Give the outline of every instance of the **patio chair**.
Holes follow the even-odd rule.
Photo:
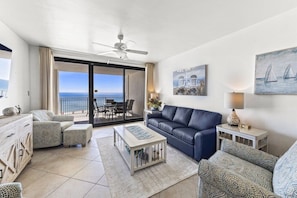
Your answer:
[[[123,114],[124,112],[124,103],[122,102],[117,102],[115,105],[114,109],[114,113],[115,115],[119,114]]]
[[[134,99],[130,99],[129,101],[128,99],[128,103],[126,109],[126,113],[130,113],[132,117],[133,114],[132,109],[133,109],[133,105],[135,100]]]
[[[97,101],[97,100],[95,97],[93,102],[94,106],[94,116],[98,117],[96,116],[100,114],[98,113],[102,113],[103,115],[103,112],[106,118],[106,114],[109,110],[105,108],[107,107],[103,106],[98,106]]]
[[[111,105],[115,103],[114,99],[112,99],[106,98],[105,101],[105,105]]]

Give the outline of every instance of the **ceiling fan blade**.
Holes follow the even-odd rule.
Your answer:
[[[111,50],[111,51],[102,52],[97,54],[98,55],[104,55],[112,53],[115,53],[115,50]]]
[[[115,49],[114,46],[106,45],[101,43],[93,42],[93,44],[94,44],[106,47]]]
[[[130,49],[126,49],[125,51],[131,53],[139,54],[143,55],[147,55],[149,53],[146,51],[134,50]]]

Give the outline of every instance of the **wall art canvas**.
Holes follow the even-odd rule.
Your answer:
[[[206,73],[207,65],[200,65],[202,66],[198,66],[187,69],[178,70],[173,72],[173,94],[176,95],[189,95],[202,96],[206,96],[207,94],[207,90]]]
[[[297,80],[296,76],[297,68],[297,47],[283,50],[276,51],[258,55],[256,57],[255,80],[255,94],[282,94],[284,95],[297,94]]]

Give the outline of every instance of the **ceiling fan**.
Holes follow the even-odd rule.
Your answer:
[[[115,46],[106,45],[101,43],[93,42],[95,44],[110,48],[114,49],[113,50],[97,54],[100,55],[104,55],[110,53],[115,53],[120,57],[118,58],[124,59],[128,59],[127,53],[133,53],[143,55],[147,55],[148,53],[147,51],[143,51],[139,50],[128,49],[127,45],[127,41],[126,43],[122,42],[124,36],[121,32],[118,36],[119,42],[117,42],[113,45]]]

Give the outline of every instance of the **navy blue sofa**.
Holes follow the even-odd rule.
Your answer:
[[[147,115],[146,122],[148,127],[168,138],[166,142],[199,162],[202,158],[207,159],[216,152],[216,125],[221,124],[222,115],[218,113],[208,111],[175,106],[165,105],[162,111]]]

